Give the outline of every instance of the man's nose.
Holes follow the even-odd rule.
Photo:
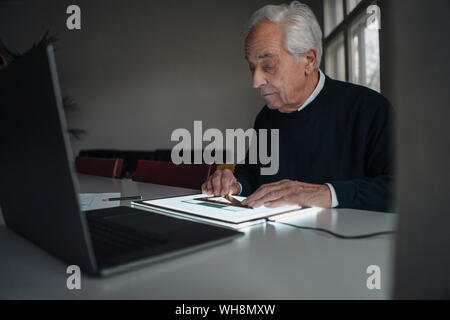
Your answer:
[[[253,88],[257,89],[258,88],[266,84],[267,84],[264,74],[258,65],[255,70],[253,74],[253,80],[252,78],[253,84]]]

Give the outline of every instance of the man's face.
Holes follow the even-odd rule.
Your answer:
[[[301,55],[298,62],[293,55],[284,49],[283,28],[279,23],[263,20],[254,27],[250,32],[245,43],[246,58],[252,73],[253,87],[258,90],[261,95],[270,109],[276,109],[282,112],[292,112],[297,108],[306,100],[305,96],[306,88],[306,77],[305,70],[306,58]]]

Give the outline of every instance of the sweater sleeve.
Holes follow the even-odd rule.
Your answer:
[[[246,158],[246,164],[238,164],[235,169],[234,174],[239,183],[241,184],[242,188],[240,196],[248,196],[256,190],[256,183],[255,178],[257,174],[257,169],[255,165],[248,164],[247,157]]]
[[[330,181],[335,189],[339,204],[338,208],[349,208],[376,211],[393,211],[393,199],[394,183],[393,170],[394,138],[393,134],[394,124],[394,114],[392,106],[386,101],[376,112],[368,126],[369,127],[367,139],[365,169],[366,173],[364,178],[341,181]]]

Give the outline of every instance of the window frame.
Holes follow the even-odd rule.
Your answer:
[[[323,59],[324,63],[324,68],[326,71],[326,57],[328,49],[341,34],[343,35],[344,39],[345,65],[345,81],[351,81],[352,73],[351,48],[351,28],[358,20],[362,15],[367,14],[367,8],[371,5],[378,5],[379,0],[361,0],[351,12],[347,13],[347,0],[342,0],[344,17],[343,20],[336,26],[332,30],[324,39],[324,53],[325,59]],[[325,1],[323,0],[324,14],[324,25],[325,23]],[[378,30],[378,35],[380,40],[380,30]],[[380,55],[380,70],[381,68],[381,53]],[[324,29],[325,31],[325,24]]]

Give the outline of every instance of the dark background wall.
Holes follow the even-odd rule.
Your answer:
[[[172,130],[179,128],[193,128],[193,120],[203,120],[203,128],[247,128],[252,127],[255,116],[264,104],[251,85],[251,77],[244,56],[244,27],[247,20],[255,10],[267,4],[282,2],[269,0],[223,1],[200,0],[188,1],[171,0],[147,1],[142,0],[126,1],[113,0],[77,1],[45,0],[0,1],[0,36],[10,48],[20,51],[27,49],[48,30],[58,38],[56,57],[62,90],[64,94],[74,99],[78,106],[77,110],[67,114],[69,126],[86,130],[89,134],[80,141],[71,140],[74,153],[87,148],[148,149],[169,148],[176,144],[169,141]],[[66,27],[66,7],[71,4],[78,4],[81,9],[82,30],[70,32]],[[321,0],[305,2],[312,4],[315,11],[321,9]],[[321,19],[320,10],[317,15]]]

